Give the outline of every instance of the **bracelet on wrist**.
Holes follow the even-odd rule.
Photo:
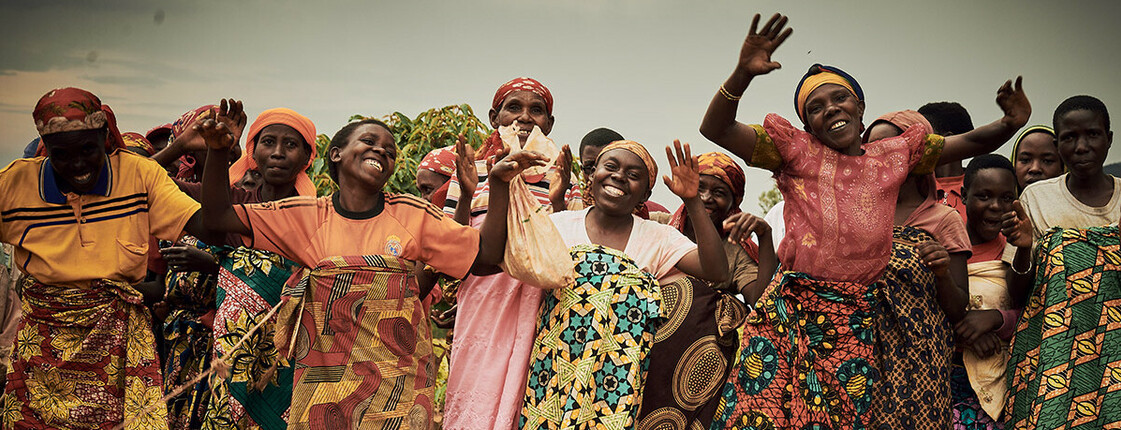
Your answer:
[[[725,98],[730,101],[738,101],[742,99],[742,95],[738,96],[734,95],[725,88],[723,84],[721,84],[719,90],[720,94]]]

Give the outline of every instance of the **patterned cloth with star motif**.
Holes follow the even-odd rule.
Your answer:
[[[8,373],[4,396],[0,400],[0,418],[5,429],[55,428],[107,429],[129,420],[125,429],[167,429],[167,410],[162,402],[161,377],[149,312],[143,305],[141,293],[126,283],[103,280],[94,281],[89,289],[42,284],[29,277],[21,287],[24,316],[19,328],[12,365]]]
[[[581,244],[571,248],[570,252],[575,264],[577,279],[573,287],[554,290],[544,297],[531,361],[529,378],[519,428],[528,429],[634,429],[641,401],[648,364],[655,333],[664,320],[660,312],[661,298],[657,280],[623,253],[599,245]]]
[[[1121,248],[1118,225],[1080,229],[1051,229],[1037,241],[1033,259],[1037,268],[1035,284],[1012,341],[1008,372],[1011,380],[1009,396],[1005,408],[1005,419],[1009,428],[1026,429],[1088,429],[1121,428]]]

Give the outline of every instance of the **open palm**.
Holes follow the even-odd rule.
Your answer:
[[[666,151],[671,169],[672,177],[663,175],[663,181],[674,194],[686,200],[696,197],[699,192],[699,167],[698,160],[692,156],[689,144],[685,144],[683,149],[681,142],[675,139],[673,150],[667,144]]]
[[[788,20],[785,16],[775,13],[766,23],[761,31],[757,31],[760,15],[754,15],[749,32],[742,46],[737,69],[751,76],[763,75],[781,67],[780,63],[771,60],[771,55],[786,39],[793,32],[793,28],[784,28]]]

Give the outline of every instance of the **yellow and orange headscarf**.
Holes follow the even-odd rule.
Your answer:
[[[619,149],[625,150],[634,154],[640,158],[648,170],[649,176],[649,180],[648,189],[652,189],[656,182],[658,169],[656,163],[648,151],[638,142],[627,140],[621,140],[610,143],[602,149],[596,159],[596,165],[601,157],[606,153],[612,150]]]
[[[836,67],[818,64],[814,64],[801,79],[795,91],[795,110],[800,120],[804,123],[806,122],[804,108],[809,95],[816,89],[825,84],[835,84],[844,87],[854,94],[860,102],[864,100],[864,94],[861,87],[853,77]]]
[[[711,152],[698,155],[699,174],[715,176],[720,179],[732,189],[734,197],[734,206],[738,208],[744,196],[745,188],[745,175],[743,170],[734,161],[731,157],[723,153],[717,152]]]
[[[317,156],[316,137],[316,130],[312,121],[306,117],[288,108],[274,108],[262,112],[251,125],[248,131],[245,150],[242,155],[229,169],[229,176],[232,186],[238,181],[250,170],[255,170],[259,167],[253,156],[257,137],[261,130],[270,125],[282,124],[293,128],[301,135],[308,146],[310,155],[307,163],[296,178],[295,187],[299,196],[316,196],[315,186],[305,172],[311,165]]]

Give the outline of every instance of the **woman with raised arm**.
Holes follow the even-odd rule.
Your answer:
[[[773,171],[785,202],[786,236],[777,252],[783,272],[777,279],[778,284],[763,297],[746,327],[739,369],[725,386],[721,412],[713,426],[731,428],[769,425],[779,428],[800,428],[814,424],[829,428],[863,427],[871,422],[866,416],[879,375],[875,368],[873,318],[876,301],[875,286],[890,258],[894,209],[901,184],[909,174],[930,174],[943,152],[943,137],[926,134],[921,127],[911,127],[898,136],[862,145],[864,103],[862,89],[853,77],[833,66],[813,65],[794,91],[795,110],[804,127],[797,128],[776,114],[769,114],[762,125],[748,125],[735,121],[739,101],[751,80],[781,67],[770,56],[791,34],[786,17],[776,14],[758,32],[760,15],[755,15],[735,69],[712,100],[700,127],[702,134],[754,166]],[[1006,82],[998,92],[998,102],[1006,113],[1001,120],[956,137],[956,143],[945,148],[950,159],[969,152],[986,152],[1002,144],[1025,123],[1031,109],[1019,85]],[[919,246],[920,253],[932,248]]]
[[[474,265],[497,265],[504,253],[509,181],[523,169],[543,164],[543,155],[520,151],[495,164],[490,176],[491,210],[500,215],[477,230],[459,225],[426,202],[413,196],[386,194],[382,189],[394,170],[398,148],[386,124],[373,119],[346,124],[331,140],[328,157],[330,175],[339,185],[339,192],[319,198],[298,197],[252,205],[231,205],[227,169],[209,163],[204,174],[203,205],[207,227],[215,231],[241,234],[245,246],[274,252],[309,268],[308,281],[286,290],[277,325],[277,347],[283,356],[295,361],[292,401],[288,416],[288,428],[379,428],[388,421],[404,421],[408,428],[427,428],[433,419],[433,383],[435,378],[428,310],[415,280],[415,264],[426,264],[453,277],[464,277]],[[225,125],[207,121],[198,128],[208,144],[210,156],[221,157],[236,138]]]
[[[657,166],[643,145],[632,141],[614,141],[600,152],[588,187],[593,205],[583,210],[555,212],[551,217],[572,256],[576,277],[574,285],[547,292],[542,302],[520,423],[522,429],[603,428],[643,428],[659,421],[658,416],[639,424],[637,418],[644,391],[650,353],[657,328],[664,322],[660,287],[688,275],[718,283],[729,279],[728,267],[719,233],[707,216],[698,192],[699,176],[698,160],[691,155],[689,145],[674,141],[675,148],[665,147],[673,175],[662,178],[672,192],[682,198],[695,229],[696,244],[671,226],[639,218],[633,212],[648,199],[657,178]]]

